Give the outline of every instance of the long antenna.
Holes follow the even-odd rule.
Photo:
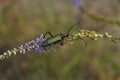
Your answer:
[[[80,21],[78,21],[78,22],[73,24],[69,29],[67,32],[67,34],[69,34],[73,27],[76,25],[80,24]]]
[[[69,31],[68,29],[67,34],[69,34],[73,27],[73,26],[81,24],[80,23],[80,21],[79,21],[75,23],[69,28]],[[83,40],[85,44],[85,46],[87,46],[87,42],[83,39],[79,37],[79,39]]]

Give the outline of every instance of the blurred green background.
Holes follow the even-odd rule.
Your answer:
[[[118,43],[113,43],[111,42],[107,39],[101,39],[96,41],[86,40],[88,44],[85,48],[83,41],[79,40],[75,42],[71,45],[72,44],[65,44],[67,45],[57,47],[55,52],[51,50],[48,54],[36,53],[31,53],[24,55],[17,55],[0,62],[0,80],[120,80],[120,44]],[[99,21],[94,20],[89,17],[83,13],[77,8],[73,5],[73,1],[71,0],[0,0],[0,52],[1,54],[5,51],[13,48],[28,41],[40,36],[41,34],[46,32],[49,31],[54,34],[66,32],[73,23],[77,21],[81,21],[81,25],[76,26],[73,31],[74,32],[78,30],[80,27],[80,29],[85,28],[85,29],[94,30],[100,33],[109,32],[111,35],[119,37],[120,33],[120,26],[114,25]],[[90,11],[94,13],[102,15],[106,17],[110,17],[118,19],[120,19],[120,1],[118,0],[80,0],[84,3],[84,7]]]

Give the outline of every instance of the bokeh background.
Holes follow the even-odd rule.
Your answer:
[[[86,40],[88,44],[89,45],[85,46],[83,41],[80,40],[76,41],[72,44],[67,44],[63,46],[56,47],[56,51],[51,51],[47,54],[41,53],[34,53],[30,52],[29,54],[21,55],[17,55],[0,62],[0,80],[120,80],[120,43],[112,43],[110,40],[106,39],[102,39],[95,41],[93,41],[88,39]],[[89,17],[79,9],[78,8],[74,3],[73,5],[73,0],[0,0],[0,54],[1,54],[5,51],[12,48],[17,47],[21,44],[40,36],[43,33],[50,31],[52,34],[63,33],[67,31],[71,25],[77,21],[81,21],[81,25],[75,26],[73,30],[71,31],[75,32],[79,29],[86,28],[84,29],[94,30],[100,33],[109,32],[111,35],[119,37],[120,35],[120,26],[107,23],[106,23],[102,21],[97,21]],[[107,17],[115,18],[116,19],[120,19],[120,0],[81,0],[81,5],[82,5],[89,11]]]

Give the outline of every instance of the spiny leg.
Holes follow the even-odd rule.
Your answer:
[[[54,36],[50,33],[52,32],[47,31],[49,32],[46,32],[44,36],[42,37],[45,38],[48,33],[52,38]]]
[[[83,39],[79,37],[79,40],[80,38],[83,42],[84,40],[85,46],[87,46],[87,42]]]

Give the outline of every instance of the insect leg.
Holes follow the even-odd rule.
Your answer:
[[[52,38],[54,36],[50,33],[52,32],[47,31],[49,32],[46,32],[44,36],[42,37],[45,38],[48,33]]]
[[[60,44],[62,47],[64,44],[62,40]]]
[[[80,38],[83,42],[84,40],[85,46],[87,46],[87,42],[83,39],[79,37],[79,40]]]

